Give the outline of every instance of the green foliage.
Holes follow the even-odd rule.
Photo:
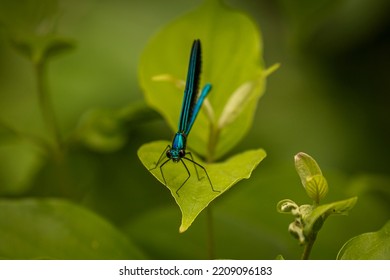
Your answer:
[[[124,147],[127,142],[128,135],[131,129],[138,123],[148,121],[157,118],[157,114],[143,103],[133,103],[118,109],[94,109],[87,112],[81,117],[74,135],[72,135],[72,141],[82,144],[92,150],[100,152],[111,152],[116,151]]]
[[[34,63],[37,64],[47,60],[57,55],[70,50],[74,48],[74,42],[71,40],[53,35],[46,35],[42,37],[40,36],[35,36],[30,38],[14,39],[12,42],[15,48],[19,52]]]
[[[302,184],[304,187],[309,197],[313,199],[317,205],[321,199],[325,197],[328,191],[328,186],[326,180],[321,171],[318,165],[314,159],[308,155],[304,153],[300,153],[295,156],[295,167],[297,172],[301,179]]]
[[[258,1],[228,1],[234,6],[249,11],[253,20],[219,2],[206,1],[200,7],[165,27],[162,24],[195,7],[197,2],[175,1],[105,1],[1,0],[0,8],[0,258],[48,258],[57,259],[84,258],[115,259],[119,258],[184,259],[268,259],[278,255],[286,259],[299,258],[294,239],[284,232],[289,217],[274,211],[276,201],[288,196],[304,202],[305,193],[299,188],[288,188],[298,178],[285,158],[303,147],[321,157],[326,178],[314,170],[301,181],[313,204],[300,206],[291,200],[285,201],[308,225],[298,228],[302,237],[321,228],[321,233],[310,256],[314,259],[333,259],[344,243],[355,236],[339,254],[339,258],[388,259],[386,227],[372,234],[388,220],[390,193],[388,137],[383,133],[389,122],[387,73],[388,66],[382,58],[388,55],[384,31],[388,20],[388,1],[360,1],[354,5],[336,5],[331,1],[282,1],[277,6]],[[139,162],[136,149],[148,141],[171,138],[170,130],[176,131],[191,41],[199,37],[203,44],[203,68],[201,85],[209,81],[213,88],[202,109],[189,138],[189,150],[217,179],[219,173],[211,167],[217,164],[240,164],[242,155],[255,153],[260,157],[247,160],[251,165],[238,167],[241,173],[237,180],[247,177],[261,157],[261,150],[250,150],[260,145],[266,147],[270,158],[236,188],[232,188],[212,204],[212,235],[209,228],[211,211],[202,211],[185,235],[178,232],[181,214],[169,193]],[[170,163],[163,169],[172,190],[179,185],[171,174],[186,177],[184,166]],[[264,28],[264,62],[283,61],[283,69],[269,79],[268,75],[276,68],[264,69],[262,44],[257,28],[259,24]],[[192,176],[182,191],[197,190],[205,183],[203,171],[199,169],[201,180],[197,179],[193,165],[187,164]],[[338,202],[338,197],[353,197],[358,195],[359,199],[348,217],[333,217],[324,228],[324,218],[335,210],[344,214],[355,202],[354,198]],[[264,92],[266,76],[269,95],[265,96],[254,119],[255,104]],[[141,57],[139,77],[148,107],[143,102],[137,79],[137,65]],[[156,158],[149,156],[148,165],[156,161],[167,143],[161,143]],[[155,120],[158,116],[149,107],[157,110],[170,125]],[[163,30],[166,37],[148,38],[157,30]],[[334,188],[326,195],[327,181],[343,188]],[[205,193],[211,193],[210,186],[204,185]],[[204,162],[195,156],[195,152],[203,157]],[[161,179],[158,167],[154,172]]]
[[[182,232],[186,231],[198,215],[204,209],[216,198],[224,193],[240,180],[249,178],[252,172],[261,161],[265,158],[266,154],[264,150],[260,149],[259,150],[247,151],[232,157],[224,162],[218,163],[207,164],[197,159],[196,161],[205,167],[212,181],[214,189],[219,192],[213,192],[207,178],[199,171],[201,180],[198,180],[193,165],[189,162],[186,164],[192,175],[180,191],[179,196],[175,192],[187,178],[187,172],[180,162],[176,164],[172,163],[164,165],[164,175],[167,181],[167,186],[180,208],[182,213],[182,221],[179,231]],[[164,185],[164,181],[159,168],[152,169],[156,166],[156,162],[169,143],[165,141],[158,141],[145,144],[138,150],[138,155],[145,166]]]
[[[3,141],[0,146],[0,175],[1,179],[0,190],[0,195],[23,195],[29,188],[37,173],[42,167],[45,161],[44,157],[45,153],[43,150],[24,139],[20,139],[14,135],[15,139]]]
[[[303,232],[305,236],[309,236],[311,233],[315,232],[317,233],[321,228],[324,221],[331,215],[347,215],[349,212],[355,205],[357,201],[357,197],[353,197],[353,198],[326,204],[316,207],[309,212],[304,218],[304,224],[305,226]]]
[[[319,205],[320,199],[324,198],[328,190],[328,186],[319,166],[315,160],[310,156],[304,153],[300,153],[295,156],[295,167],[308,196],[314,200],[314,205],[309,205],[305,204],[300,206],[290,199],[285,199],[277,203],[277,212],[291,214],[295,217],[295,221],[291,223],[289,227],[289,231],[294,237],[298,239],[301,245],[305,245],[305,250],[302,258],[307,259],[308,258],[315,240],[325,221],[330,215],[346,215],[355,205],[357,201],[357,197],[335,202]]]
[[[188,176],[184,167],[176,167],[165,173],[166,183],[182,212],[182,221],[180,232],[187,230],[197,216],[213,200],[243,178],[249,178],[252,171],[266,155],[263,150],[246,152],[231,158],[223,163],[214,164],[214,161],[230,151],[243,137],[252,123],[258,99],[263,95],[265,87],[265,78],[278,67],[276,65],[265,71],[261,59],[262,53],[260,35],[252,21],[245,14],[226,8],[220,1],[207,0],[196,10],[173,22],[158,33],[146,48],[141,59],[140,78],[147,102],[165,118],[174,132],[178,122],[184,82],[182,82],[186,75],[189,45],[196,38],[202,39],[202,52],[203,64],[202,81],[211,83],[213,88],[203,107],[203,111],[199,115],[189,137],[188,145],[194,151],[206,158],[207,163],[200,162],[206,169],[216,192],[212,192],[208,180],[198,180],[191,176],[180,196],[174,194]],[[156,142],[141,147],[138,154],[142,162],[157,179],[164,184],[159,168],[155,168],[158,160],[168,143]],[[230,33],[222,33],[227,27]],[[237,38],[241,38],[237,45]],[[197,172],[193,169],[192,174]]]
[[[72,203],[56,199],[27,199],[18,201],[6,200],[0,200],[0,259],[130,259],[138,259],[146,257],[126,237],[106,221],[95,214]]]
[[[379,231],[375,232],[365,233],[355,237],[350,240],[343,246],[338,255],[336,259],[345,260],[390,260],[390,221],[388,221]]]
[[[263,95],[265,86],[265,79],[269,72],[265,71],[262,60],[262,44],[258,29],[246,15],[226,7],[219,1],[207,0],[198,9],[174,21],[159,32],[147,45],[142,55],[140,67],[140,79],[147,103],[164,117],[172,130],[176,132],[182,98],[182,88],[175,83],[169,82],[157,82],[155,77],[170,77],[164,81],[176,81],[185,80],[190,47],[192,42],[196,38],[202,39],[202,47],[203,69],[201,76],[202,84],[207,82],[213,85],[212,90],[203,109],[200,113],[192,130],[188,145],[199,154],[206,157],[210,162],[218,159],[234,147],[243,137],[251,126],[258,99]]]
[[[16,50],[33,62],[35,64],[41,63],[56,55],[74,48],[74,41],[55,34],[55,27],[57,23],[58,11],[58,4],[57,0],[24,0],[17,2],[10,0],[5,0],[0,2],[0,24],[3,24],[7,29],[10,40]]]

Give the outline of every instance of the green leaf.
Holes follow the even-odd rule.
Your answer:
[[[54,35],[50,35],[43,36],[34,36],[25,38],[25,37],[12,40],[12,44],[17,51],[29,59],[34,63],[40,63],[47,60],[52,57],[67,51],[74,49],[75,44],[72,40]]]
[[[308,178],[307,182],[306,183],[306,191],[309,197],[314,200],[318,205],[320,201],[320,200],[325,197],[328,192],[328,185],[326,180],[324,176],[320,175],[315,175],[313,176]]]
[[[318,204],[321,199],[325,197],[328,191],[328,185],[324,176],[323,176],[320,168],[316,161],[309,155],[301,152],[294,157],[296,170],[307,193],[310,198],[314,200]]]
[[[312,157],[305,153],[301,152],[294,156],[296,170],[301,179],[302,185],[306,187],[306,182],[312,177],[316,175],[322,175],[321,169],[320,168],[317,163]]]
[[[182,188],[177,196],[176,191],[188,176],[184,166],[180,163],[167,162],[164,166],[163,171],[166,179],[167,187],[171,192],[182,212],[182,221],[179,231],[182,232],[186,231],[201,211],[207,207],[209,203],[229,189],[240,180],[249,178],[255,167],[265,158],[266,154],[264,150],[260,149],[243,152],[230,158],[225,162],[209,164],[203,162],[194,156],[194,160],[205,167],[212,182],[214,189],[221,192],[213,192],[209,183],[202,170],[198,169],[201,180],[198,180],[193,164],[186,162],[187,167],[192,175]],[[162,183],[164,183],[159,167],[155,168],[158,161],[162,153],[170,143],[166,141],[157,141],[142,145],[138,151],[138,155],[141,161],[148,170]]]
[[[40,63],[47,60],[51,57],[74,48],[74,42],[66,38],[63,38],[55,34],[55,30],[58,25],[59,13],[59,5],[57,0],[21,0],[17,2],[10,0],[0,1],[0,24],[4,25],[13,46],[17,51],[35,63]]]
[[[255,88],[260,85],[257,83],[262,83],[262,79],[254,81],[249,81],[243,84],[232,94],[227,102],[221,115],[218,122],[218,128],[221,130],[232,123],[236,120],[238,116],[242,114],[244,110],[252,100],[251,98],[254,92],[256,92]],[[263,72],[267,76],[278,68],[280,64],[275,64],[270,68]]]
[[[129,131],[138,123],[154,119],[158,117],[157,113],[148,107],[142,102],[140,103],[132,103],[122,108],[116,109],[94,109],[87,112],[81,117],[76,131],[72,139],[74,141],[79,142],[91,149],[100,152],[113,152],[123,147],[127,141]]]
[[[315,208],[306,215],[302,217],[304,225],[304,235],[307,236],[311,235],[313,232],[316,233],[320,230],[324,222],[328,216],[335,214],[346,215],[353,208],[357,201],[357,196],[352,198],[348,199],[327,204],[321,205]]]
[[[390,221],[388,221],[379,231],[375,232],[365,233],[355,237],[349,240],[341,249],[336,259],[343,260],[390,260]]]
[[[197,38],[201,39],[203,53],[202,85],[207,82],[211,83],[213,87],[197,119],[191,132],[191,146],[194,151],[214,161],[224,155],[242,139],[251,126],[258,99],[263,95],[266,75],[270,74],[263,69],[262,54],[262,44],[259,31],[252,20],[242,13],[226,7],[219,0],[207,0],[199,8],[173,22],[160,31],[147,45],[141,58],[140,69],[140,82],[143,89],[147,103],[164,117],[173,131],[176,131],[184,92],[178,88],[178,81],[185,81],[189,55],[192,41]],[[156,81],[156,77],[170,77],[164,81]],[[209,112],[205,114],[205,106]]]
[[[279,213],[287,214],[291,214],[290,213],[294,215],[299,208],[299,206],[293,201],[289,199],[286,199],[279,201],[276,208]]]
[[[16,131],[12,131],[14,139],[9,139],[0,143],[0,195],[21,195],[29,189],[35,177],[44,164],[46,155],[43,149],[32,142],[22,138]]]
[[[92,150],[102,152],[112,152],[121,148],[126,142],[127,138],[114,112],[108,109],[94,109],[84,113],[78,125],[76,134],[73,138]]]
[[[144,258],[140,252],[125,236],[106,221],[87,210],[65,201],[54,199],[44,199],[40,200],[30,199],[22,200],[0,200],[0,258],[5,259],[121,259]]]

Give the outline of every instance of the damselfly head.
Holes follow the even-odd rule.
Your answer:
[[[186,155],[185,150],[182,149],[178,150],[174,149],[170,149],[166,152],[166,156],[174,162],[179,162],[181,158],[182,158]]]

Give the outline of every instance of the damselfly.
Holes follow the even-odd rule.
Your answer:
[[[206,84],[198,97],[198,93],[201,67],[201,45],[200,40],[194,40],[191,51],[184,95],[180,117],[178,131],[175,135],[172,142],[172,146],[168,145],[161,155],[155,167],[149,170],[155,169],[166,156],[168,158],[160,164],[160,170],[165,184],[166,186],[166,180],[163,171],[165,164],[172,160],[175,163],[181,162],[184,166],[187,172],[188,176],[176,191],[176,193],[179,197],[179,191],[190,178],[191,174],[187,166],[183,160],[186,160],[194,164],[198,179],[200,180],[197,168],[198,167],[202,169],[206,175],[211,187],[212,191],[217,192],[220,191],[215,190],[208,174],[205,168],[194,160],[191,152],[187,152],[186,149],[187,138],[198,114],[202,104],[211,89],[211,84]]]

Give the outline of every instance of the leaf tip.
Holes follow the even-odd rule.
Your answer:
[[[265,70],[263,74],[266,78],[268,76],[280,68],[281,64],[282,63],[276,63],[274,64],[268,68],[266,69]]]
[[[189,227],[185,226],[182,224],[179,229],[179,233],[184,233],[188,228]]]

